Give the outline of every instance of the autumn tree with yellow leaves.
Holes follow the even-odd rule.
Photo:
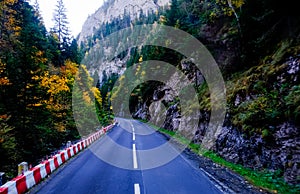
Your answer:
[[[35,9],[24,0],[2,0],[0,3],[0,115],[0,151],[1,155],[0,166],[0,171],[4,171],[10,176],[15,176],[17,164],[24,161],[34,165],[41,159],[47,155],[63,146],[68,140],[72,141],[81,138],[81,134],[79,134],[73,117],[72,102],[73,85],[76,79],[83,80],[92,80],[86,70],[82,76],[79,72],[79,65],[74,62],[80,61],[76,40],[71,42],[66,52],[62,53],[57,46],[58,41],[53,34],[47,32],[45,27],[38,12],[38,5]],[[78,96],[80,100],[88,106],[92,106],[91,102],[95,99],[97,115],[101,110],[102,98],[99,90],[88,83],[88,88],[83,91],[78,91]],[[64,59],[64,61],[57,63],[57,58]],[[88,131],[92,132],[95,128]]]

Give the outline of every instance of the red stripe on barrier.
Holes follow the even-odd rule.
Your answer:
[[[8,188],[0,188],[0,194],[8,194]]]
[[[18,193],[25,193],[27,190],[26,180],[25,176],[21,175],[23,176],[16,177],[16,178],[12,180],[16,181],[16,186]]]
[[[40,168],[34,168],[32,169],[35,181],[36,184],[40,182],[42,178],[41,177]]]
[[[58,168],[59,166],[58,161],[56,156],[53,157],[54,161],[55,168]]]
[[[71,151],[69,147],[67,150],[68,157],[71,158]]]
[[[81,150],[80,145],[81,144],[77,144],[78,151],[80,151]]]
[[[49,175],[51,172],[51,170],[49,161],[45,161],[44,163],[45,165],[46,173]]]
[[[76,154],[76,146],[73,146],[73,150],[75,156]]]
[[[66,159],[65,158],[65,152],[61,152],[60,155],[62,163],[65,163]]]
[[[84,147],[84,142],[82,140],[81,144],[83,150]]]

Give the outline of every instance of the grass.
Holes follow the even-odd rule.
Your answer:
[[[211,159],[213,162],[218,164],[229,169],[245,178],[249,182],[253,185],[266,191],[273,193],[282,193],[286,194],[291,193],[300,193],[300,185],[296,186],[288,185],[284,180],[281,171],[270,172],[269,170],[259,171],[244,167],[241,165],[226,161],[225,159],[219,156],[215,153],[211,151],[205,150],[198,144],[192,143],[188,140],[182,136],[175,132],[164,129],[151,125],[153,127],[162,133],[166,134],[174,138],[189,148],[195,153],[207,158]]]

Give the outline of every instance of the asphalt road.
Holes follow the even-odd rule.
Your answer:
[[[117,194],[137,194],[141,193],[156,194],[163,194],[167,193],[174,194],[178,193],[182,194],[186,193],[205,194],[221,193],[212,181],[200,170],[191,164],[175,147],[168,143],[166,138],[147,125],[137,121],[132,120],[118,119],[119,125],[115,127],[105,136],[96,142],[88,149],[77,156],[56,172],[50,178],[33,189],[30,193],[36,193],[45,194],[49,193],[76,194],[100,193]]]

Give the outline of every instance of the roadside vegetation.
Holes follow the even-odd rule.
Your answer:
[[[151,126],[155,128],[160,132],[165,134],[175,139],[179,142],[184,145],[193,152],[201,156],[211,159],[215,163],[225,167],[229,169],[243,177],[249,182],[255,186],[265,191],[272,193],[280,193],[284,194],[291,193],[300,193],[300,186],[295,186],[287,184],[284,180],[280,172],[281,171],[277,171],[273,172],[266,170],[262,171],[258,171],[248,168],[246,168],[241,165],[232,163],[227,161],[212,151],[206,150],[202,148],[199,144],[191,143],[189,140],[175,132],[164,129],[151,125]]]
[[[26,0],[0,0],[0,7],[0,153],[1,157],[0,164],[0,172],[4,172],[9,180],[17,175],[18,164],[24,161],[33,166],[54,152],[64,147],[67,141],[78,141],[84,135],[92,133],[99,126],[89,122],[88,118],[82,120],[87,127],[79,134],[73,115],[72,100],[77,99],[77,114],[86,115],[90,108],[95,106],[100,124],[105,125],[113,119],[102,105],[103,99],[99,88],[93,87],[94,81],[90,76],[85,66],[80,64],[82,56],[75,39],[70,36],[65,8],[62,1],[58,0],[56,10],[54,10],[54,25],[51,31],[47,31],[40,13],[38,1],[32,7]],[[77,89],[72,88],[76,79]]]

